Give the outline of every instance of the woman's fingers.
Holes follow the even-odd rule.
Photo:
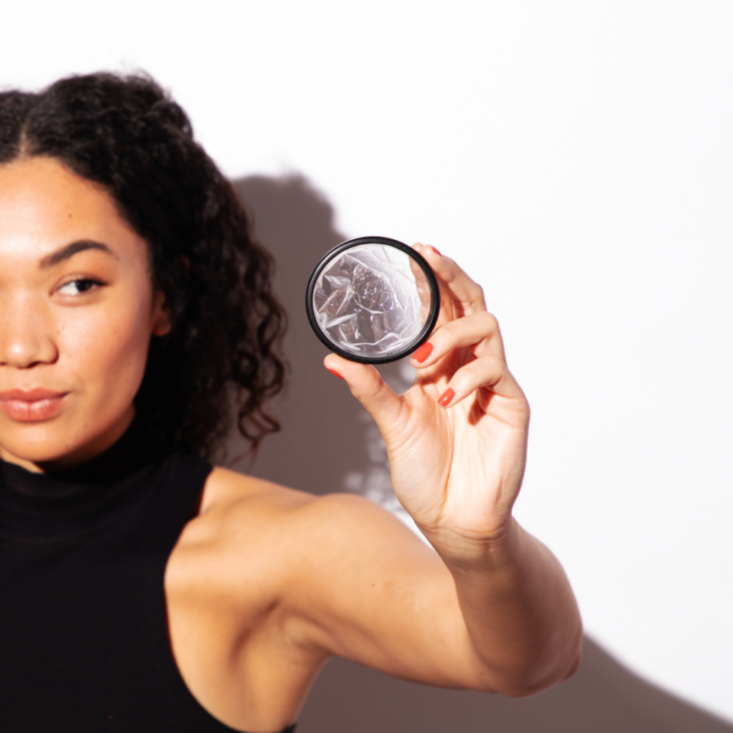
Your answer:
[[[427,260],[437,277],[443,296],[448,295],[452,304],[456,307],[458,316],[467,315],[474,312],[486,310],[483,288],[474,281],[451,259],[442,255],[433,246],[417,244],[413,247]]]
[[[430,367],[452,351],[459,348],[470,347],[474,356],[493,355],[505,362],[505,357],[503,343],[497,319],[490,313],[484,310],[444,324],[435,330],[428,341],[415,351],[412,357],[413,366],[420,368]]]
[[[349,361],[335,354],[329,354],[324,360],[325,367],[337,376],[346,381],[352,393],[372,416],[383,434],[388,427],[392,426],[399,417],[403,407],[402,401],[384,381],[378,371],[372,366]]]
[[[510,397],[524,395],[507,368],[501,334],[496,318],[487,312],[482,288],[475,282],[451,259],[443,256],[433,246],[416,244],[415,249],[427,260],[437,277],[441,292],[441,316],[438,327],[427,341],[412,356],[411,363],[429,378],[432,369],[446,356],[463,353],[448,371],[459,368],[451,374],[439,402],[446,407],[456,404],[470,394],[483,387],[483,394],[479,393],[479,403],[484,408],[491,393]],[[385,429],[395,425],[404,409],[404,401],[387,386],[375,368],[349,361],[331,353],[324,361],[325,367],[347,381],[353,394],[373,417],[384,434]]]
[[[444,407],[452,407],[471,394],[482,388],[488,389],[493,394],[509,398],[523,398],[523,392],[506,365],[502,360],[493,355],[487,355],[478,358],[459,369],[452,377],[438,401]],[[487,399],[480,402],[482,408],[486,409]]]

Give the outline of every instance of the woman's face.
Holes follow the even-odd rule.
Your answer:
[[[0,458],[36,471],[67,467],[91,458],[107,448],[121,436],[134,417],[133,399],[143,378],[151,334],[164,335],[170,328],[161,293],[153,292],[147,245],[120,216],[112,199],[103,189],[79,177],[54,159],[37,157],[0,165]]]

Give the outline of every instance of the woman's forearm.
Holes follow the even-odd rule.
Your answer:
[[[487,689],[518,696],[536,693],[570,676],[577,668],[581,653],[582,625],[576,600],[562,567],[549,549],[527,532],[512,517],[506,532],[483,545],[473,542],[461,549],[452,544],[451,552],[439,551],[455,580],[458,598],[469,637],[482,666]]]

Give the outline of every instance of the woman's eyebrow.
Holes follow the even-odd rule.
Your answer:
[[[82,251],[93,249],[104,252],[117,259],[119,259],[115,253],[108,247],[105,244],[91,240],[79,240],[69,244],[50,254],[42,258],[39,263],[40,269],[46,269],[52,267]]]

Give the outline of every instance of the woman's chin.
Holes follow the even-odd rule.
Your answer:
[[[87,441],[81,436],[77,437],[74,431],[60,421],[52,420],[41,422],[26,422],[0,426],[0,458],[8,462],[20,465],[30,470],[51,470],[54,466],[63,467],[63,463],[73,463],[75,454],[83,451]],[[38,468],[44,465],[44,469]]]
[[[35,472],[50,470],[55,466],[63,463],[69,459],[74,451],[70,449],[68,442],[61,441],[61,445],[54,446],[48,441],[41,441],[34,443],[24,440],[4,440],[0,435],[0,458],[9,463],[13,463]]]
[[[0,423],[0,458],[8,462],[17,464],[34,471],[49,471],[65,469],[86,461],[105,450],[118,440],[129,426],[134,416],[134,409],[131,404],[122,414],[116,413],[108,420],[80,419],[79,415],[63,413],[55,419],[45,421]],[[92,424],[96,429],[90,433],[79,427]]]

